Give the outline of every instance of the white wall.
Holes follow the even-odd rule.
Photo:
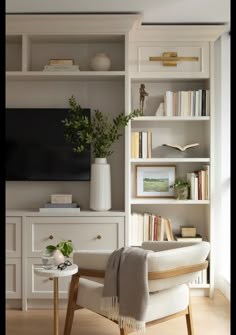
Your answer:
[[[19,12],[43,12],[41,13],[52,12],[58,13],[63,12],[138,12],[143,13],[143,22],[153,22],[158,23],[179,22],[225,22],[225,23],[230,21],[230,0],[150,0],[146,1],[140,0],[118,0],[120,1],[111,0],[56,0],[6,0],[6,12],[10,13]]]
[[[216,218],[215,226],[216,230],[216,256],[215,281],[216,285],[227,298],[230,299],[230,249],[230,223],[231,225],[230,216],[231,178],[230,163],[231,134],[230,133],[230,51],[230,35],[226,32],[216,43],[216,112],[217,116],[216,123],[217,132],[218,136],[216,142],[217,149],[216,154],[218,155],[217,159],[219,163],[216,173],[216,189],[217,205],[215,218]]]

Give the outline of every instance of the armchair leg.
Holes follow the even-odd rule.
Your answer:
[[[189,313],[185,315],[186,319],[188,334],[189,335],[194,335],[194,330],[193,323],[192,312],[191,301],[189,301],[188,312]]]
[[[76,301],[78,290],[79,278],[78,274],[74,274],[72,277],[70,285],[69,295],[67,309],[65,324],[64,331],[64,335],[70,335],[73,321],[74,313],[75,309],[77,309],[76,306]]]

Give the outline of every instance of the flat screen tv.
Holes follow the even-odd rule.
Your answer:
[[[90,152],[86,151],[79,154],[73,152],[71,143],[66,143],[64,135],[64,126],[61,121],[68,116],[68,109],[48,108],[6,108],[6,115],[6,180],[23,181],[86,181],[90,180]],[[83,111],[90,119],[90,109],[84,109]]]

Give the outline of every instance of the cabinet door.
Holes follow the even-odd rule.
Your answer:
[[[21,298],[21,259],[19,258],[8,258],[6,261],[6,278],[5,276],[6,282],[6,298],[9,299],[9,298],[14,299]]]
[[[42,253],[47,245],[52,244],[54,245],[65,239],[71,239],[76,249],[95,250],[99,250],[108,249],[112,250],[124,245],[124,217],[63,217],[27,217],[26,222],[27,220],[28,248],[28,257],[35,257]]]
[[[21,227],[22,219],[21,217],[17,217],[11,216],[13,217],[7,217],[6,220],[6,256],[9,257],[20,257],[21,255]]]
[[[27,278],[29,279],[27,282],[27,297],[28,299],[33,298],[41,298],[43,299],[48,298],[52,299],[53,295],[53,278],[41,276],[35,273],[34,271],[34,267],[36,266],[40,266],[42,265],[41,260],[41,258],[29,258],[31,259],[27,259]],[[71,275],[66,277],[60,277],[58,280],[59,294],[59,298],[68,298],[68,292],[69,284],[71,279]]]

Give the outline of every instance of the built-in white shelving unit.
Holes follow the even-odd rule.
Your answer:
[[[211,181],[214,175],[215,164],[214,155],[214,56],[214,42],[220,35],[219,27],[215,27],[214,35],[212,28],[200,26],[144,26],[132,30],[129,35],[129,98],[127,108],[140,108],[140,85],[145,84],[145,91],[149,94],[145,97],[143,115],[132,121],[127,131],[126,144],[126,176],[127,180],[126,189],[127,199],[126,203],[128,220],[128,228],[126,232],[126,239],[128,244],[137,244],[137,235],[140,242],[140,233],[133,232],[140,229],[140,214],[148,213],[169,218],[171,222],[173,233],[180,233],[181,226],[195,226],[204,239],[214,244],[214,186]],[[174,197],[168,198],[160,196],[137,196],[137,182],[136,166],[151,167],[175,166],[175,179],[187,179],[187,173],[196,171],[207,165],[209,166],[209,198],[202,200],[178,200]],[[196,116],[190,113],[190,104],[188,108],[189,115],[173,116],[166,115],[166,110],[162,116],[156,114],[160,103],[168,104],[164,97],[166,92],[194,91],[209,90],[209,106],[208,115]],[[150,158],[133,158],[132,132],[152,132],[152,153]],[[203,294],[212,295],[214,286],[214,255],[212,252],[209,259],[210,264],[208,278],[204,277],[204,282],[192,283],[191,287],[203,290]],[[175,66],[165,66],[162,60],[151,61],[149,57],[163,57],[166,52],[173,53],[179,57],[187,57],[186,61],[177,61]],[[162,145],[167,143],[184,146],[193,143],[200,143],[197,147],[182,152]],[[194,62],[191,57],[195,58]]]
[[[6,182],[7,270],[7,304],[11,307],[41,307],[43,299],[51,298],[52,293],[49,282],[45,283],[33,275],[33,264],[39,261],[42,249],[52,234],[57,239],[62,235],[67,238],[68,228],[78,244],[78,248],[102,249],[115,248],[125,245],[132,245],[131,216],[133,212],[151,212],[171,219],[173,232],[177,232],[181,225],[194,225],[203,238],[211,242],[210,264],[207,283],[201,284],[192,284],[192,286],[207,295],[212,295],[214,288],[214,224],[215,220],[214,185],[214,170],[217,163],[214,154],[215,129],[214,100],[214,42],[225,30],[225,26],[215,25],[169,25],[144,26],[140,24],[142,16],[135,14],[96,14],[92,15],[82,14],[19,14],[6,16],[6,106],[22,108],[68,108],[68,99],[74,94],[82,107],[101,110],[113,116],[123,112],[127,113],[139,107],[139,87],[143,82],[149,95],[145,98],[144,115],[132,121],[126,128],[123,137],[113,146],[114,154],[108,159],[111,166],[112,190],[112,212],[93,213],[89,211],[89,182]],[[135,194],[136,181],[135,170],[137,165],[144,166],[175,166],[177,179],[205,165],[210,165],[210,193],[208,200],[177,200],[173,198],[137,198]],[[210,114],[206,116],[156,116],[156,111],[163,99],[166,91],[200,90],[210,90]],[[46,215],[29,209],[42,207],[52,193],[73,193],[73,200],[78,202],[82,210],[79,215]],[[152,131],[152,158],[131,158],[131,131]],[[80,71],[46,72],[42,70],[49,60],[54,58],[74,59],[74,64],[79,65]],[[178,56],[197,57],[197,61],[178,62],[177,66],[164,67],[162,62],[149,62],[149,56],[161,56],[167,51],[177,52]],[[111,71],[92,71],[90,67],[91,58],[98,52],[105,52],[111,59]],[[163,147],[165,143],[173,143],[184,145],[197,142],[200,146],[182,154]],[[68,283],[64,281],[60,297],[64,299]],[[54,234],[58,229],[61,235]]]

